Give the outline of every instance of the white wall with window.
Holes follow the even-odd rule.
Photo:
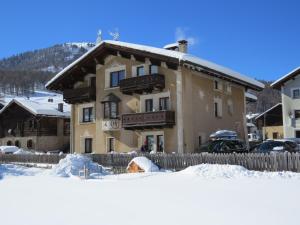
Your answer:
[[[165,146],[165,141],[164,132],[162,131],[151,131],[147,132],[142,132],[141,139],[142,137],[142,148],[141,150],[145,152],[164,152]]]
[[[158,66],[150,64],[151,65],[147,64],[142,64],[138,65],[132,66],[132,76],[137,77],[135,76],[140,76],[154,74],[158,74]]]
[[[112,68],[107,68],[105,71],[105,87],[106,89],[111,88],[117,88],[119,85],[120,80],[125,79],[126,77],[126,66],[124,65],[117,65],[119,66],[110,67]]]
[[[88,154],[93,152],[93,136],[89,135],[84,135],[86,136],[82,136],[80,139],[81,145],[81,152],[84,153]]]
[[[170,93],[168,90],[167,92],[163,92],[154,94],[141,95],[140,98],[140,111],[143,112],[159,111],[164,110],[171,110],[171,104]]]
[[[213,89],[216,91],[222,91],[223,89],[223,85],[221,80],[219,79],[214,79],[214,81],[213,86],[214,84]]]
[[[115,138],[113,137],[107,137],[106,140],[106,151],[109,152],[114,152],[115,150]]]

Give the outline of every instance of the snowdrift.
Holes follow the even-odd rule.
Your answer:
[[[65,158],[60,160],[59,163],[52,168],[50,174],[61,177],[66,177],[79,176],[79,171],[83,170],[85,166],[89,171],[90,176],[90,178],[94,178],[105,175],[109,174],[109,173],[105,168],[98,164],[93,162],[89,157],[81,155],[75,154],[70,154],[65,157]]]
[[[295,178],[299,179],[300,178],[300,174],[298,173],[290,172],[286,171],[282,172],[264,172],[248,170],[242,166],[234,165],[207,164],[201,164],[199,165],[191,166],[177,173],[179,174],[196,176],[198,177],[211,179],[212,178]]]
[[[128,165],[127,170],[128,172],[134,163],[136,165],[145,172],[159,172],[159,167],[152,162],[152,161],[147,158],[143,156],[139,156],[141,157],[136,157],[131,160]]]

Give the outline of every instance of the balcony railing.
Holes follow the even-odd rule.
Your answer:
[[[95,101],[96,99],[96,91],[95,87],[83,87],[85,88],[68,89],[63,91],[63,97],[65,102],[70,104],[86,102]]]
[[[129,129],[133,130],[152,128],[163,128],[167,127],[169,128],[173,127],[174,124],[175,126],[175,112],[173,111],[159,111],[155,112],[138,113],[128,114],[123,114],[122,117],[122,127],[125,129]]]
[[[158,74],[153,74],[149,75],[146,75],[134,77],[127,78],[120,81],[120,89],[123,94],[131,94],[136,93],[140,94],[144,92],[146,92],[151,93],[154,89],[158,89],[161,90],[165,88],[165,79],[164,75]]]

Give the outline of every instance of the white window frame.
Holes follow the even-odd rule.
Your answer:
[[[233,93],[232,92],[232,86],[230,82],[226,82],[225,85],[225,92],[229,94]]]
[[[213,89],[216,91],[220,91],[220,93],[223,89],[223,84],[221,80],[219,79],[214,79],[213,82]],[[218,88],[215,88],[215,82],[219,83],[218,84]]]
[[[142,67],[143,65],[144,69],[145,75],[147,75],[146,66],[146,64],[140,64],[138,65],[133,65],[132,68],[132,76],[135,77],[137,76],[137,69],[138,67]]]
[[[300,99],[300,95],[299,94],[299,98],[294,98],[293,92],[295,91],[293,90],[299,90],[300,93],[300,87],[294,87],[296,88],[291,88],[291,98],[294,99]]]

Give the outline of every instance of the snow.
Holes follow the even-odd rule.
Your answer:
[[[235,138],[237,137],[237,133],[235,131],[227,130],[219,130],[213,133],[208,137],[213,138],[220,138],[222,137]]]
[[[142,169],[146,172],[158,172],[159,170],[158,166],[153,163],[152,161],[147,158],[143,156],[139,156],[141,157],[136,157],[131,160],[128,165],[128,166],[133,162],[135,163]]]
[[[201,165],[189,168],[181,172],[167,173],[149,173],[110,175],[104,176],[100,179],[87,180],[57,177],[44,173],[45,169],[38,169],[9,165],[0,165],[0,200],[1,224],[10,225],[26,224],[35,225],[51,225],[55,224],[90,225],[108,224],[113,225],[142,225],[165,224],[180,225],[184,224],[195,225],[201,224],[210,225],[281,225],[285,224],[292,225],[299,225],[298,213],[299,209],[300,179],[298,173],[280,173],[254,172],[248,171],[242,167],[213,165]]]
[[[49,92],[45,92],[39,91],[41,92],[36,92],[33,96],[28,98],[24,97],[6,97],[4,101],[9,102],[0,110],[0,114],[6,110],[12,103],[15,103],[24,108],[30,112],[35,115],[44,115],[48,116],[65,117],[70,117],[70,109],[71,111],[70,105],[63,102],[63,96],[60,94],[53,93]],[[63,112],[58,111],[58,104],[60,103],[64,103]],[[49,99],[52,99],[53,102],[49,102]]]
[[[84,168],[88,169],[90,176],[90,178],[95,178],[103,175],[107,175],[108,173],[105,169],[105,168],[92,161],[89,157],[81,155],[75,154],[68,154],[65,158],[61,159],[58,164],[53,167],[50,173],[53,175],[61,177],[66,177],[79,176],[79,172],[83,170]]]
[[[18,151],[19,149],[18,147],[14,146],[0,146],[0,153],[6,154],[10,153],[14,153]]]
[[[261,114],[259,113],[250,113],[246,115],[246,118],[250,120],[255,118],[259,115]]]
[[[35,154],[33,152],[27,151],[23,149],[19,149],[12,154]]]
[[[254,95],[254,94],[247,92],[245,92],[245,97],[251,99],[255,101],[257,101],[257,96]]]
[[[260,88],[264,88],[264,84],[256,80],[241,74],[232,70],[219,65],[200,58],[189,54],[171,50],[143,45],[117,41],[108,40],[104,40],[91,49],[76,60],[61,71],[49,81],[46,85],[47,87],[56,80],[67,71],[81,61],[90,54],[97,50],[101,46],[106,44],[110,44],[129,48],[138,50],[151,53],[165,56],[177,59],[179,63],[182,62],[190,63],[200,65],[198,66],[208,68],[222,73],[226,76],[242,81]]]

